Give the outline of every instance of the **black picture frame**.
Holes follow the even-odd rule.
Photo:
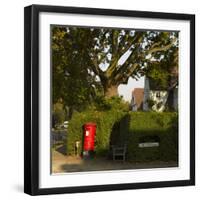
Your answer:
[[[90,192],[101,191],[120,190],[165,187],[195,185],[195,15],[187,14],[182,14],[139,11],[117,10],[92,8],[72,7],[37,5],[32,5],[24,8],[24,14],[24,192],[31,195],[39,195],[54,194],[67,193]],[[101,185],[83,186],[73,187],[39,188],[39,12],[62,13],[68,13],[85,14],[107,16],[137,17],[144,18],[179,20],[187,20],[190,24],[190,67],[190,91],[190,166],[190,178],[187,180],[168,181],[156,182],[134,183]]]

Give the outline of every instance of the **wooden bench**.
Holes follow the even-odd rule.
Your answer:
[[[126,159],[126,154],[127,146],[126,144],[124,145],[114,145],[110,146],[112,147],[112,154],[113,160],[120,160],[120,157],[122,161],[123,159],[123,163]],[[117,158],[119,159],[116,159]]]

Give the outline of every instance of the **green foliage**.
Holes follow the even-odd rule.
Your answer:
[[[127,143],[127,158],[129,161],[140,162],[153,161],[157,160],[162,161],[178,161],[178,117],[177,113],[173,112],[156,113],[154,112],[130,112],[128,113],[118,109],[113,109],[101,111],[98,110],[94,108],[80,113],[76,112],[73,116],[69,123],[67,146],[67,154],[74,154],[74,149],[75,141],[79,141],[83,142],[83,131],[82,127],[85,123],[89,122],[93,122],[97,124],[96,139],[95,150],[97,156],[102,155],[108,155],[110,147],[110,145],[115,144],[122,144]],[[159,147],[155,147],[139,148],[138,145],[144,142],[159,142]],[[82,145],[79,150],[79,153],[81,153]]]
[[[177,113],[173,112],[165,112],[161,113],[149,112],[135,112],[130,114],[130,125],[128,135],[128,159],[132,161],[140,162],[157,160],[164,161],[177,161],[178,157],[178,117]],[[159,142],[159,147],[154,147],[138,148],[138,144],[142,142]]]
[[[127,112],[126,105],[118,98],[112,98],[109,100],[107,99],[103,101],[103,105],[99,105],[105,109],[101,110],[99,106],[92,106],[87,110],[83,112],[75,112],[72,117],[73,118],[69,121],[69,125],[67,134],[67,152],[70,156],[70,154],[74,154],[74,146],[76,141],[81,141],[81,145],[80,150],[80,152],[82,148],[83,136],[83,130],[82,126],[86,123],[91,122],[96,123],[97,126],[96,135],[95,149],[96,155],[106,155],[108,152],[110,143],[110,139],[112,131],[114,124],[118,121],[126,114],[125,110],[125,108]]]
[[[162,89],[160,90],[164,89],[166,90],[169,86],[170,74],[167,67],[167,70],[165,66],[165,68],[160,67],[160,63],[158,64],[153,64],[155,65],[151,66],[151,70],[149,71],[148,76],[150,80],[150,88],[153,89]]]
[[[116,121],[113,127],[112,134],[111,132],[111,137],[110,144],[113,145],[123,146],[123,145],[127,144],[128,139],[129,141],[128,135],[127,133],[129,132],[129,128],[130,118],[129,114],[125,113],[127,114],[125,115],[118,121]]]
[[[95,95],[96,91],[99,91],[99,83],[95,79],[94,73],[92,73],[89,71],[91,64],[91,60],[88,58],[89,54],[87,48],[92,46],[91,40],[90,29],[85,29],[62,27],[52,26],[52,70],[53,78],[52,76],[53,96],[53,103],[57,102],[58,99],[62,98],[64,105],[69,107],[73,109],[80,110],[84,109],[92,100]]]
[[[114,96],[110,98],[106,98],[103,96],[96,96],[95,100],[94,105],[97,110],[107,110],[114,109],[112,110],[117,109],[123,111],[128,111],[129,107],[129,103],[124,101],[122,98],[123,97],[115,96]]]
[[[174,88],[178,85],[178,47],[172,47],[168,52],[164,52],[166,53],[161,55],[165,57],[161,60],[159,60],[152,62],[148,63],[148,67],[146,69],[146,76],[149,78],[150,82],[150,87],[151,89],[167,90]]]
[[[126,84],[131,76],[136,79],[149,73],[149,77],[155,78],[163,88],[167,83],[168,76],[165,69],[163,72],[162,68],[169,68],[169,66],[177,66],[177,57],[174,52],[178,52],[178,32],[140,31],[120,29],[100,28],[69,27],[63,26],[52,26],[51,29],[52,64],[53,80],[53,100],[54,104],[61,97],[64,101],[65,105],[72,107],[79,110],[82,110],[92,102],[97,93],[101,93],[109,97],[117,95],[117,90],[110,90],[110,88],[116,88],[121,84]],[[129,55],[122,65],[120,65],[120,60],[125,54]],[[159,63],[156,66],[155,62]],[[168,70],[170,74],[172,72]]]
[[[65,121],[66,115],[65,110],[64,110],[62,102],[59,102],[59,101],[53,105],[53,111],[52,115],[53,113],[53,118],[54,122],[53,123],[54,125],[59,124],[60,124]]]

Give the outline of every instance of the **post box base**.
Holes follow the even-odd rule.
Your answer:
[[[82,158],[85,159],[90,159],[94,158],[95,152],[93,151],[83,151],[82,154]]]

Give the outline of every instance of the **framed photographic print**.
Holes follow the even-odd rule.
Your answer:
[[[190,14],[181,14],[88,8],[33,5],[25,8],[25,26],[24,30],[25,40],[25,71],[24,156],[24,192],[32,195],[85,192],[132,189],[195,185],[195,16]]]

